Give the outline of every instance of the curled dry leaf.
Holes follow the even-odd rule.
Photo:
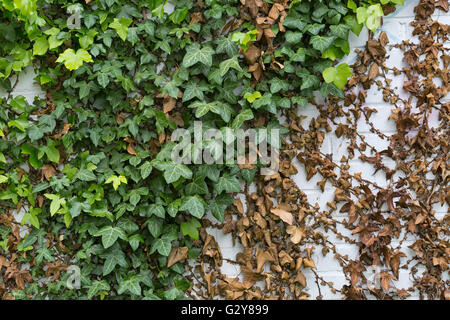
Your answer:
[[[49,181],[51,177],[55,176],[56,171],[53,165],[49,164],[47,164],[43,166],[42,165],[41,169],[43,173],[43,175],[47,181]]]
[[[271,253],[267,251],[259,250],[257,255],[256,257],[256,261],[257,265],[256,272],[260,273],[261,272],[263,267],[266,262],[275,262],[276,260],[276,259]]]
[[[285,210],[281,209],[274,208],[270,210],[271,212],[272,213],[277,216],[283,221],[290,225],[292,225],[294,221],[294,219],[293,215],[289,212]]]
[[[169,268],[178,262],[187,259],[188,249],[189,251],[188,247],[178,247],[176,248],[172,248],[172,249],[168,257],[167,267]]]
[[[237,208],[238,212],[242,215],[244,214],[244,209],[242,201],[239,199],[235,199],[234,203],[233,203],[236,208]]]
[[[168,96],[164,98],[163,108],[163,112],[166,114],[173,110],[175,108],[177,100],[175,98]]]
[[[300,243],[300,242],[305,234],[303,230],[301,228],[296,226],[291,225],[286,228],[286,232],[291,235],[290,239],[292,242],[292,243],[296,244]]]
[[[136,156],[137,154],[131,143],[127,145],[127,151],[129,154],[134,155]]]

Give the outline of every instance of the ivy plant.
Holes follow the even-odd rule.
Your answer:
[[[239,0],[176,1],[148,0],[125,1],[117,0],[68,1],[56,0],[0,0],[0,85],[7,93],[0,101],[0,214],[9,215],[18,210],[24,214],[20,222],[26,229],[26,237],[16,239],[12,226],[0,219],[0,255],[8,259],[14,254],[30,275],[22,286],[9,283],[13,297],[23,299],[181,299],[189,286],[185,272],[185,262],[196,258],[201,249],[200,239],[202,220],[209,214],[221,223],[235,193],[241,192],[241,181],[251,182],[261,164],[252,170],[233,164],[187,164],[173,162],[171,154],[176,144],[169,139],[176,128],[193,131],[195,120],[201,120],[204,132],[214,127],[221,130],[245,128],[260,116],[272,115],[267,127],[286,130],[274,116],[281,108],[304,107],[318,89],[325,97],[331,94],[339,96],[350,74],[349,66],[336,62],[349,52],[348,36],[350,32],[359,33],[364,25],[374,31],[382,14],[381,5],[403,3],[399,0],[362,1],[320,0],[289,1],[284,22],[271,25],[272,47],[257,57],[265,72],[256,79],[249,56],[261,39],[256,22],[240,16],[245,9]],[[13,93],[19,75],[27,67],[34,67],[35,80],[47,94],[32,101]],[[79,268],[79,286],[73,289],[66,284],[73,278],[66,270],[70,265]],[[180,248],[187,253],[177,261],[169,263],[171,252]],[[232,28],[223,28],[232,20],[241,20]],[[49,272],[56,272],[50,281],[39,281],[49,277]]]

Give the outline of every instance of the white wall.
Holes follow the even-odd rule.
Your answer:
[[[389,36],[390,44],[400,43],[404,40],[412,38],[412,29],[409,24],[414,18],[413,8],[418,4],[420,0],[406,0],[405,5],[389,16],[384,18],[384,23],[381,29]],[[320,179],[319,173],[307,182],[304,170],[304,166],[295,161],[299,172],[294,178],[299,188],[307,194],[309,202],[313,205],[317,202],[323,210],[327,209],[326,203],[333,200],[334,189],[327,183],[328,187],[323,194],[316,184]],[[371,119],[375,126],[385,134],[390,135],[396,132],[394,122],[387,119],[391,113],[392,106],[384,102],[382,95],[375,87],[368,91],[366,105],[377,109],[378,113],[373,115]],[[325,258],[318,249],[313,258],[317,267],[317,273],[327,281],[331,281],[335,284],[335,288],[339,289],[344,285],[348,285],[341,268],[330,252]],[[347,143],[344,138],[338,139],[332,130],[330,134],[326,134],[322,149],[322,153],[333,154],[334,161],[339,162],[342,156],[347,154]],[[362,177],[383,186],[387,185],[385,177],[381,172],[373,175],[373,166],[365,164],[355,157],[351,162],[351,173],[362,172]],[[223,235],[220,230],[210,230],[215,236],[221,247],[222,253],[225,258],[235,260],[238,249],[232,246],[231,235]],[[363,120],[358,125],[358,132],[366,136],[368,142],[380,150],[387,148],[386,142],[379,139],[377,135],[370,132],[368,127]],[[348,254],[350,258],[356,258],[358,252],[356,246],[345,243],[345,241],[330,237],[330,241],[336,244],[337,250],[341,255]],[[307,279],[307,291],[313,300],[319,294],[313,273],[309,270],[304,272]],[[412,285],[408,270],[400,269],[399,280],[391,283],[397,287],[406,289]],[[387,63],[390,67],[395,66],[400,69],[404,65],[402,61],[402,53],[397,49],[392,49]],[[364,30],[358,38],[353,33],[350,42],[352,49],[364,47],[368,38],[367,30]],[[241,277],[238,267],[224,261],[222,272],[231,277]],[[307,125],[311,118],[319,116],[314,106],[310,105],[298,112],[309,117],[302,122]],[[450,14],[437,9],[433,19],[445,24],[450,24]],[[321,287],[321,292],[324,299],[338,299],[342,296],[333,294],[328,287]],[[447,213],[448,206],[434,206],[439,219]],[[404,77],[400,76],[393,80],[392,85],[401,88],[404,81]],[[349,64],[354,63],[357,55],[351,54],[342,61]],[[403,245],[405,254],[413,250],[405,248],[414,242],[411,236]],[[410,257],[401,259],[401,266],[406,260]],[[407,94],[401,89],[399,89],[399,93]],[[342,233],[351,236],[347,231]],[[411,296],[410,300],[418,297]],[[448,48],[449,43],[445,43]],[[449,96],[444,100],[449,100]]]
[[[390,40],[390,44],[399,43],[403,40],[412,38],[409,23],[414,20],[413,8],[418,4],[419,0],[405,0],[406,4],[388,17],[384,18],[384,23],[382,30],[386,32]],[[392,106],[383,102],[382,95],[375,88],[368,91],[367,105],[377,109],[378,113],[372,117],[375,126],[387,135],[394,133],[395,129],[394,123],[388,120]],[[297,184],[307,195],[310,203],[315,204],[316,202],[325,210],[327,202],[332,200],[334,190],[329,188],[323,193],[318,189],[316,177],[307,182],[301,165],[297,163],[299,173],[294,179]],[[318,274],[328,281],[334,282],[336,289],[347,283],[340,268],[331,253],[325,258],[320,254],[313,256]],[[35,95],[44,96],[39,86],[33,83],[34,73],[29,67],[26,72],[21,74],[19,83],[14,91],[14,95],[24,95],[31,103]],[[333,132],[326,135],[322,151],[333,154],[334,159],[339,160],[346,152],[346,142],[342,139],[338,139]],[[383,174],[372,175],[373,168],[356,159],[351,162],[351,172],[362,172],[363,177],[380,185],[387,185]],[[224,257],[234,260],[239,248],[233,247],[230,235],[223,235],[220,230],[208,230],[219,242]],[[358,129],[360,133],[364,134],[373,145],[381,150],[386,147],[385,142],[380,141],[378,137],[370,132],[365,124],[361,123]],[[337,244],[338,251],[342,254],[348,253],[350,257],[356,257],[357,251],[356,247],[339,240],[331,238],[329,240]],[[368,39],[366,30],[358,37],[351,35],[351,49],[363,47]],[[314,299],[318,293],[312,272],[306,270],[307,282],[307,290]],[[400,288],[406,288],[410,286],[409,271],[401,269],[399,281],[393,283]],[[403,65],[401,52],[395,49],[390,52],[391,57],[388,62],[389,65],[399,67]],[[229,276],[234,277],[240,276],[238,268],[224,261],[222,271]],[[434,19],[445,24],[450,24],[450,14],[439,10],[434,14]],[[319,115],[313,105],[301,110],[301,114],[309,117],[303,123],[308,123],[311,118]],[[325,299],[339,298],[339,295],[333,295],[326,287],[322,287],[322,294]],[[448,207],[435,206],[436,212],[442,216],[447,212]],[[343,61],[351,64],[355,59],[356,55],[352,54]],[[400,88],[404,80],[401,76],[394,80],[393,84],[398,83]],[[411,238],[403,247],[409,246],[413,242]],[[444,44],[449,48],[449,43]],[[5,94],[0,92],[1,97]]]

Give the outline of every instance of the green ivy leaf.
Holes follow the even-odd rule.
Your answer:
[[[310,44],[312,44],[313,48],[320,51],[320,52],[324,52],[328,47],[330,47],[333,42],[334,42],[335,38],[334,36],[323,36],[315,35],[317,36],[312,36],[310,40]]]
[[[222,194],[213,199],[210,200],[209,205],[209,210],[210,208],[212,214],[218,221],[222,223],[224,220],[224,216],[226,208],[234,202],[233,198],[225,194]]]
[[[126,235],[122,228],[118,227],[108,226],[101,228],[97,233],[96,231],[95,236],[101,236],[102,238],[102,242],[103,246],[105,249],[110,247],[116,242],[119,237],[122,239],[126,240]]]
[[[225,175],[221,177],[220,177],[218,181],[215,185],[215,188],[218,194],[220,194],[224,191],[228,193],[240,192],[241,190],[241,186],[239,180],[234,176],[229,176]]]
[[[245,110],[238,114],[233,121],[231,127],[233,129],[238,129],[242,126],[245,121],[253,119],[254,117],[253,113],[251,109],[245,109]]]
[[[235,32],[232,34],[232,38],[231,40],[236,43],[240,44],[241,48],[245,51],[249,48],[249,43],[256,40],[257,38],[258,30],[254,29],[249,31],[245,33],[241,32]]]
[[[127,184],[127,179],[126,177],[122,175],[118,176],[114,175],[111,175],[105,182],[105,184],[109,184],[112,183],[113,185],[114,190],[118,190],[117,189],[122,183],[124,184]],[[84,181],[86,181],[85,179]],[[95,175],[94,176],[95,178]]]
[[[142,179],[146,179],[150,174],[152,171],[153,167],[151,163],[152,162],[146,161],[140,167],[140,171]]]
[[[204,177],[200,176],[198,176],[194,178],[192,182],[187,185],[185,190],[187,195],[193,195],[200,194],[198,195],[204,194],[208,194],[208,187],[204,179]]]
[[[206,46],[202,48],[201,49],[199,45],[194,45],[188,48],[187,47],[187,52],[183,59],[182,64],[183,67],[188,68],[194,65],[199,62],[209,67],[212,65],[212,55],[214,54],[214,50],[210,47]]]
[[[194,99],[192,98],[197,98],[200,100],[204,100],[204,96],[203,92],[207,90],[207,88],[202,87],[195,83],[189,83],[186,87],[184,92],[183,95],[182,101],[184,102]]]
[[[223,77],[227,74],[230,69],[233,69],[237,71],[242,72],[243,71],[238,61],[238,57],[237,55],[232,58],[222,61],[219,66],[220,72],[220,76]]]
[[[172,246],[171,241],[167,239],[163,238],[158,238],[160,239],[156,239],[152,244],[151,248],[150,253],[152,253],[156,251],[163,256],[168,256],[170,253]]]
[[[185,18],[188,12],[189,8],[185,7],[187,8],[177,9],[175,10],[170,14],[169,19],[175,24],[180,24]]]
[[[99,72],[97,76],[97,80],[100,85],[104,88],[106,88],[109,83],[110,82],[109,77],[106,73]]]
[[[182,223],[181,224],[181,228],[183,236],[189,235],[188,236],[195,240],[197,240],[199,239],[199,235],[198,228],[202,227],[201,226],[200,222],[196,219],[194,218],[192,218],[186,222]]]
[[[123,293],[128,291],[132,294],[140,296],[141,294],[141,288],[140,283],[143,279],[139,276],[132,276],[130,279],[124,280],[121,282],[118,290],[118,294],[123,294]]]
[[[62,206],[66,204],[66,200],[58,195],[45,193],[47,194],[44,194],[46,198],[52,200],[50,206],[50,212],[51,216],[52,216],[58,212],[61,207]]]
[[[110,285],[104,280],[94,280],[89,287],[88,294],[88,299],[90,299],[94,297],[99,291],[109,291],[110,289]]]
[[[78,170],[75,176],[75,178],[80,180],[83,181],[93,181],[97,179],[94,173],[86,169],[80,169],[82,170]]]
[[[83,62],[93,62],[91,55],[85,50],[83,49],[78,49],[76,53],[73,49],[66,49],[62,54],[61,53],[56,61],[57,62],[64,63],[64,64],[68,70],[72,71],[78,69],[81,65],[82,67]]]
[[[253,103],[256,99],[258,99],[262,97],[261,93],[258,91],[254,91],[253,93],[247,92],[245,93],[243,98],[247,100],[249,103]]]
[[[331,34],[337,37],[347,40],[350,28],[348,25],[344,24],[337,24],[339,25],[334,25],[330,26],[330,28]]]
[[[44,151],[47,156],[49,160],[55,163],[59,163],[60,157],[60,155],[58,149],[53,146],[46,146],[44,149]]]
[[[352,75],[351,69],[349,67],[346,63],[342,63],[336,67],[330,67],[324,70],[322,74],[326,82],[329,83],[333,82],[338,88],[343,89],[346,83],[347,83],[347,79]]]
[[[148,221],[147,226],[150,233],[154,238],[158,238],[161,234],[163,229],[163,224],[164,220],[160,218],[155,217],[151,217]]]
[[[126,261],[124,252],[116,246],[111,247],[113,248],[109,248],[109,250],[104,256],[106,259],[103,266],[103,275],[105,276],[109,274],[114,270],[117,265],[119,265],[124,268],[128,266],[128,264]]]
[[[134,252],[135,251],[138,249],[140,243],[144,243],[144,241],[143,237],[139,234],[135,234],[135,235],[130,236],[128,240],[129,240],[130,245]]]
[[[186,166],[187,165],[174,163],[166,167],[163,174],[165,179],[167,183],[171,183],[175,182],[181,177],[183,177],[187,179],[191,179],[192,177],[192,171]]]
[[[114,29],[122,40],[125,41],[127,37],[128,32],[128,28],[131,24],[134,21],[132,20],[124,17],[120,17],[120,19],[114,18],[113,22],[111,22],[108,27]]]
[[[165,217],[165,211],[164,207],[160,204],[151,204],[149,207],[148,213],[151,215],[154,215],[158,217],[163,218]]]
[[[338,88],[332,83],[325,83],[327,82],[321,84],[320,91],[323,97],[327,97],[330,94],[334,95],[341,98],[344,98],[344,94],[342,90]]]
[[[289,84],[287,81],[279,79],[280,78],[273,78],[269,81],[270,85],[270,92],[273,94],[278,92],[282,90],[284,91],[288,91],[289,89]]]
[[[42,36],[36,40],[33,46],[33,55],[44,55],[47,51],[49,49],[49,45],[46,36]]]
[[[205,210],[205,208],[202,200],[199,196],[195,195],[196,196],[191,196],[185,197],[182,199],[182,203],[179,209],[179,210],[188,212],[195,217],[199,218],[199,219],[203,217]]]
[[[359,36],[361,31],[363,27],[363,24],[358,23],[358,22],[355,16],[349,16],[351,15],[344,17],[344,22],[351,28],[352,32],[358,36]]]

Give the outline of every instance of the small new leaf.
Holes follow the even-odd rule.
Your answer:
[[[345,85],[347,82],[347,80],[352,74],[350,67],[345,63],[343,63],[335,67],[330,67],[324,70],[322,73],[325,82],[329,83],[333,82],[338,88],[343,89]]]
[[[122,175],[118,176],[114,175],[112,175],[105,181],[105,185],[106,184],[112,183],[113,185],[114,190],[117,190],[121,183],[127,184],[127,179],[126,177]]]
[[[181,229],[183,236],[189,235],[192,239],[197,240],[199,239],[199,235],[198,230],[201,226],[200,222],[197,219],[193,218],[188,221],[183,223],[181,223]]]
[[[83,62],[93,62],[91,55],[86,50],[82,49],[78,49],[76,52],[72,49],[67,49],[62,53],[61,53],[56,61],[57,62],[65,63],[64,64],[68,70],[72,71],[78,69],[81,65],[82,67]]]

